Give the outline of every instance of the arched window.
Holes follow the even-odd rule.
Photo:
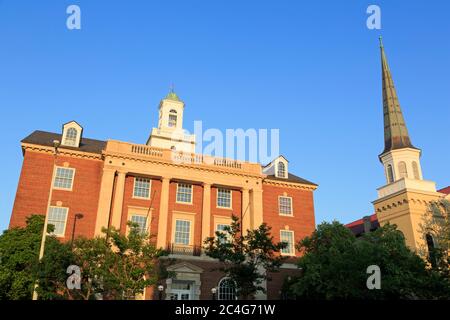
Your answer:
[[[277,168],[277,176],[279,177],[283,177],[283,179],[286,175],[286,171],[285,164],[283,162],[279,162]]]
[[[229,278],[223,278],[219,281],[218,288],[218,300],[237,300],[236,293],[236,286],[233,280]]]
[[[69,128],[66,133],[64,144],[68,146],[76,146],[76,142],[78,133],[76,129],[74,128]]]
[[[386,168],[387,174],[387,180],[388,184],[392,183],[394,180],[393,170],[392,165],[388,164]]]
[[[177,111],[173,109],[171,109],[169,113],[169,117],[168,126],[171,127],[176,127],[177,123]]]
[[[428,250],[429,261],[431,262],[432,266],[435,266],[437,263],[436,250],[435,252],[436,246],[435,241],[433,235],[429,233],[428,232],[425,236]]]
[[[412,165],[414,177],[415,179],[419,180],[420,178],[419,168],[417,163],[418,162],[414,161],[413,160]]]
[[[404,161],[402,161],[398,163],[398,169],[400,178],[407,178],[408,176],[408,174],[406,164]]]

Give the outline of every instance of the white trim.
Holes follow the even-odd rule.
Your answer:
[[[185,183],[180,182],[179,184],[177,181],[177,187],[176,191],[175,198],[176,203],[190,205],[194,204],[193,203],[193,191],[194,187],[193,184]],[[178,201],[178,193],[179,185],[181,184],[186,185],[190,185],[191,187],[191,195],[190,200],[192,201],[188,202]]]
[[[55,166],[55,174],[54,178],[52,182],[52,189],[54,190],[73,191],[74,180],[75,178],[76,170],[75,168],[60,166]],[[71,185],[70,188],[66,188],[56,187],[54,186],[57,176],[58,167],[59,168],[69,170],[70,170],[73,172],[71,181]]]
[[[216,208],[223,209],[228,209],[232,210],[233,209],[233,205],[232,201],[233,197],[233,190],[231,189],[219,187],[217,187],[216,190]],[[226,190],[230,192],[230,206],[228,207],[218,205],[219,193],[220,188],[222,190]]]
[[[280,254],[283,256],[295,256],[295,236],[294,231],[290,230],[282,229],[280,229],[280,242],[283,242],[282,237],[282,232],[287,232],[292,234],[292,242],[293,240],[292,247],[292,251],[289,253],[283,253],[281,249],[280,252]]]
[[[281,216],[293,217],[294,216],[293,209],[293,198],[289,196],[279,195],[278,198],[278,214]],[[281,213],[280,199],[282,198],[289,198],[290,200],[290,214]]]
[[[172,222],[173,220],[172,227],[172,239],[171,243],[178,246],[182,247],[183,246],[189,247],[193,246],[194,242],[194,218],[182,216],[178,215],[180,216],[173,215]],[[176,222],[178,221],[186,221],[190,223],[189,234],[189,243],[187,244],[179,244],[175,242],[176,226]]]
[[[62,234],[50,233],[47,232],[47,235],[53,235],[59,238],[64,238],[65,236],[67,224],[67,222],[69,214],[69,207],[55,206],[51,206],[48,208],[55,208],[66,209],[66,217],[64,223],[64,229]],[[49,209],[48,215],[50,215],[50,211]]]
[[[132,194],[132,198],[134,199],[149,200],[151,199],[152,183],[152,179],[144,177],[136,176],[134,176],[133,190]],[[144,179],[149,180],[149,188],[148,197],[144,197],[136,196],[135,195],[136,179]]]

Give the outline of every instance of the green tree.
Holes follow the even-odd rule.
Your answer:
[[[255,230],[247,230],[247,235],[242,235],[239,219],[233,215],[231,225],[226,227],[222,232],[216,232],[216,237],[210,237],[205,240],[206,255],[219,260],[222,264],[221,270],[236,284],[236,292],[239,297],[243,299],[247,299],[253,295],[259,290],[265,292],[262,282],[270,279],[267,272],[273,272],[277,271],[283,262],[283,257],[279,256],[279,251],[287,245],[284,243],[274,243],[273,238],[270,234],[271,228],[264,223]]]
[[[428,208],[419,227],[419,232],[424,235],[425,245],[419,248],[419,253],[424,257],[426,257],[432,268],[440,273],[447,278],[450,279],[450,201],[443,199],[431,203]],[[430,247],[426,246],[427,242],[426,234],[433,237],[427,240],[433,242]]]
[[[38,259],[41,240],[45,217],[41,215],[31,215],[26,222],[26,227],[22,228],[13,228],[5,231],[0,237],[0,300],[6,299],[10,300],[31,299],[35,282],[39,279],[40,287],[37,289],[39,294],[46,298],[53,298],[62,297],[56,290],[56,284],[55,279],[61,277],[65,271],[64,267],[71,262],[70,250],[53,236],[48,236],[46,240],[46,255],[40,265]],[[53,231],[53,226],[49,224],[48,231]]]
[[[156,284],[159,278],[161,263],[157,262],[161,256],[166,254],[165,251],[156,248],[150,240],[149,234],[141,232],[137,223],[128,222],[129,230],[128,235],[121,234],[116,228],[105,229],[103,230],[106,235],[107,243],[109,249],[105,255],[104,265],[101,273],[97,276],[101,279],[101,283],[108,298],[119,299],[135,299],[136,295],[143,293],[145,288]]]
[[[6,231],[0,237],[0,300],[31,299],[34,286],[37,281],[38,298],[43,300],[66,299],[95,299],[99,293],[106,299],[135,299],[136,295],[143,293],[145,287],[156,284],[157,280],[165,271],[164,264],[158,262],[158,258],[166,252],[156,249],[147,234],[140,231],[137,224],[129,223],[129,232],[126,236],[114,228],[104,229],[105,237],[97,237],[92,239],[78,238],[73,244],[63,243],[53,236],[47,235],[44,256],[40,262],[38,257],[45,216],[33,215],[27,219],[27,226],[23,228],[14,228]],[[72,265],[79,266],[81,273],[81,289],[69,289],[66,282],[69,276],[66,269]],[[53,226],[49,224],[48,231],[52,232]]]
[[[312,299],[421,299],[450,298],[449,282],[432,270],[427,269],[424,261],[406,246],[402,233],[396,230],[396,226],[386,225],[357,239],[344,225],[336,222],[320,224],[312,235],[304,239],[299,243],[298,248],[303,254],[298,263],[302,271],[302,275],[291,282],[289,290],[299,298]],[[367,268],[372,265],[379,266],[381,273],[381,289],[368,290],[366,283],[368,278]]]

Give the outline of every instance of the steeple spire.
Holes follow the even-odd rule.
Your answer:
[[[383,154],[392,150],[406,148],[412,148],[417,149],[412,145],[401,109],[392,77],[387,60],[384,49],[381,36],[380,37],[381,62],[382,64],[382,87],[383,101],[384,123],[384,128],[385,146]]]

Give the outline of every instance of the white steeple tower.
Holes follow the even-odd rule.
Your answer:
[[[159,109],[159,113],[158,128],[153,128],[150,136],[147,142],[147,145],[161,148],[170,149],[178,151],[194,153],[195,151],[195,135],[186,134],[185,130],[183,128],[183,115],[185,104],[179,98],[172,88],[167,96],[160,102]]]

